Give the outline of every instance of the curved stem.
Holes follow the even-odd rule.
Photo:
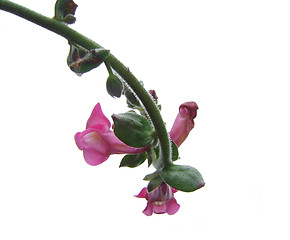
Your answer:
[[[160,159],[163,163],[165,167],[172,164],[171,155],[171,146],[169,136],[159,110],[156,105],[151,96],[140,83],[134,75],[130,72],[128,68],[123,65],[117,58],[110,54],[106,59],[106,63],[110,65],[127,83],[130,86],[142,103],[151,119],[160,143]],[[49,18],[29,9],[17,4],[10,1],[4,0],[0,0],[0,9],[14,14],[29,21],[34,23],[55,33],[62,36],[68,40],[77,44],[89,50],[97,48],[102,48],[102,46],[69,27],[65,24],[51,18]]]

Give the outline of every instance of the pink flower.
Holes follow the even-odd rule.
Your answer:
[[[169,213],[167,214],[172,215],[174,214],[179,210],[180,206],[176,201],[174,197],[174,193],[178,191],[174,189],[165,183],[164,182],[152,191],[148,193],[147,189],[146,187],[141,190],[141,191],[136,197],[140,198],[144,198],[148,201],[146,207],[143,212],[145,215],[150,216],[154,213],[158,214]]]
[[[83,150],[83,154],[85,159],[88,164],[93,165],[98,165],[107,160],[111,154],[125,154],[129,153],[134,154],[140,153],[146,150],[143,148],[136,148],[128,146],[122,142],[117,138],[112,130],[110,130],[111,126],[110,122],[103,113],[99,102],[94,108],[89,119],[88,119],[85,131],[76,133],[75,136],[75,140],[77,145],[80,150]]]
[[[194,102],[186,102],[179,106],[179,112],[177,116],[170,132],[170,136],[173,142],[179,147],[184,141],[187,137],[190,131],[193,129],[194,125],[194,118],[196,117],[197,113],[198,105]]]

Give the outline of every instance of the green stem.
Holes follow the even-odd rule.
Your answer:
[[[169,136],[159,110],[156,105],[151,96],[140,83],[136,78],[117,58],[110,54],[106,59],[106,63],[108,64],[123,78],[136,94],[142,103],[147,112],[150,117],[154,127],[160,143],[160,159],[165,166],[172,165],[171,154],[171,146]],[[74,42],[87,49],[101,48],[101,45],[100,45],[69,27],[65,24],[51,18],[49,18],[29,9],[17,4],[10,1],[4,0],[0,0],[0,9],[14,14],[29,21],[34,23],[55,33],[63,37],[72,42]]]
[[[112,68],[111,67],[108,61],[106,61],[104,62],[108,72],[110,75],[113,74]]]

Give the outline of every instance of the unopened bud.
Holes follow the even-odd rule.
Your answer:
[[[117,98],[121,97],[123,89],[123,84],[119,78],[116,75],[112,74],[111,73],[107,79],[106,85],[107,91],[112,97],[117,97]]]

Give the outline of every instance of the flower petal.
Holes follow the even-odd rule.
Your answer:
[[[173,194],[177,192],[178,190],[175,189],[171,187],[171,190]]]
[[[153,213],[153,205],[152,204],[148,202],[146,207],[143,211],[143,213],[147,216],[151,216]]]
[[[140,192],[139,194],[134,197],[142,198],[146,198],[147,199],[148,194],[147,189],[145,186]]]
[[[85,159],[88,164],[93,165],[93,166],[98,165],[108,159],[109,155],[108,145],[103,141],[99,133],[97,132],[93,129],[88,129],[84,131],[76,133],[75,135],[75,139],[76,143],[80,150],[83,150],[83,154]]]
[[[109,156],[97,151],[97,150],[91,148],[89,149],[85,149],[83,152],[84,158],[86,162],[90,165],[95,166],[100,164],[107,160],[109,157]]]
[[[153,212],[157,214],[162,214],[167,212],[166,203],[157,204],[153,203]]]
[[[103,140],[102,135],[93,129],[90,128],[82,132],[79,132],[75,134],[75,139],[76,143],[80,150],[82,150],[89,149],[89,148],[97,150],[97,151],[107,155],[109,154],[109,148],[108,143],[107,143]]]
[[[95,127],[98,125],[103,126],[103,131],[109,130],[111,126],[111,124],[110,122],[104,114],[103,114],[100,103],[98,103],[94,108],[87,122],[86,129],[90,128],[94,128]]]
[[[95,131],[92,129],[88,129],[82,132],[79,132],[75,134],[75,141],[79,149],[82,150],[89,148],[91,144],[90,145],[90,141],[85,141],[89,139],[87,139],[83,138],[87,135],[90,134]]]
[[[173,199],[166,203],[167,212],[169,215],[173,215],[174,214],[179,210],[180,206],[177,202],[175,198],[173,198]]]

